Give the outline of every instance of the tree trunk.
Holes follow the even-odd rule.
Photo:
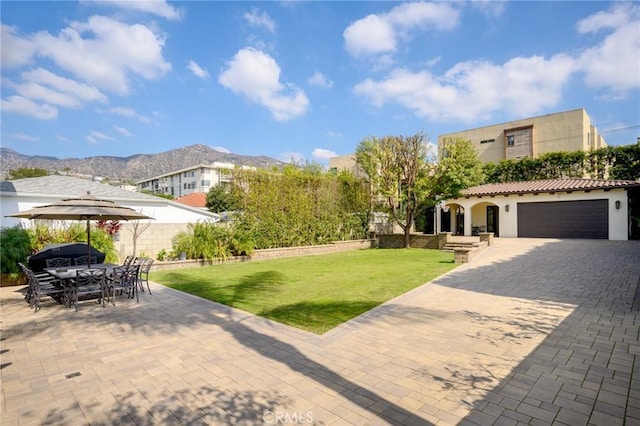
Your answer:
[[[410,248],[411,246],[411,237],[410,232],[411,234],[411,229],[410,227],[406,227],[404,231],[404,248]]]
[[[405,211],[405,216],[404,239],[404,248],[410,248],[411,246],[411,231],[413,218],[412,211],[411,209],[407,207]]]

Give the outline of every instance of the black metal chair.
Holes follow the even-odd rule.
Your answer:
[[[77,271],[75,280],[71,286],[71,296],[74,301],[76,312],[78,311],[78,303],[80,295],[89,297],[87,298],[97,298],[101,302],[103,309],[105,306],[105,294],[107,290],[107,277],[105,269],[85,269]]]
[[[58,267],[71,266],[71,258],[61,257],[54,257],[56,258],[51,258],[45,260],[47,268],[54,268]]]
[[[74,264],[77,265],[88,265],[89,260],[89,256],[80,256],[75,258],[74,259]]]
[[[28,286],[28,297],[26,297],[30,307],[34,308],[34,312],[40,310],[40,302],[42,297],[47,296],[62,302],[65,295],[65,291],[64,287],[60,285],[59,281],[52,278],[51,280],[39,279],[32,270],[21,263],[19,265],[23,272],[27,280]]]
[[[115,267],[111,276],[111,278],[107,285],[107,293],[110,298],[113,297],[112,303],[115,307],[116,304],[116,292],[125,293],[131,298],[136,297],[136,300],[139,304],[139,297],[137,289],[138,283],[138,277],[140,265],[130,265],[128,266],[123,266]]]
[[[144,293],[144,283],[146,283],[149,294],[152,294],[150,289],[149,282],[149,273],[154,261],[153,259],[145,258],[141,264],[138,276],[138,281],[141,289]]]

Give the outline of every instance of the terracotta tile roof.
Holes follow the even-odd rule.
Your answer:
[[[201,208],[206,208],[206,193],[192,193],[175,199],[174,201],[194,207]]]
[[[565,178],[561,179],[554,179],[516,182],[492,184],[487,184],[469,188],[462,191],[464,197],[491,195],[521,194],[536,193],[547,193],[577,191],[584,191],[621,188],[640,187],[640,182],[621,180],[604,180],[592,179]]]

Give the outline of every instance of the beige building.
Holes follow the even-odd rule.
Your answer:
[[[357,166],[355,154],[354,153],[345,155],[333,157],[329,159],[329,170],[336,173],[339,171],[346,170],[352,172],[356,177],[359,173],[359,169]]]
[[[607,146],[602,136],[598,134],[596,127],[592,125],[590,118],[583,108],[573,110],[524,119],[441,135],[438,136],[438,144],[441,148],[444,138],[462,138],[472,142],[482,162],[498,162],[504,159],[517,159],[525,157],[537,157],[546,153],[562,151],[568,152],[582,150],[586,151]]]
[[[144,190],[149,191],[154,194],[169,194],[176,198],[195,193],[207,193],[210,188],[219,185],[230,185],[232,177],[232,170],[237,166],[230,163],[225,163],[215,162],[212,164],[204,165],[204,164],[168,173],[137,182],[136,185],[138,190]],[[251,168],[246,166],[241,166],[244,168]]]

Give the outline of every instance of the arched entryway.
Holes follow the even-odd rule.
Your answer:
[[[472,235],[478,235],[479,233],[486,232],[493,233],[496,237],[499,236],[499,206],[491,202],[481,202],[474,205],[471,209],[471,219]]]
[[[463,206],[455,203],[446,204],[441,211],[441,232],[450,232],[455,235],[465,235],[465,210]]]

